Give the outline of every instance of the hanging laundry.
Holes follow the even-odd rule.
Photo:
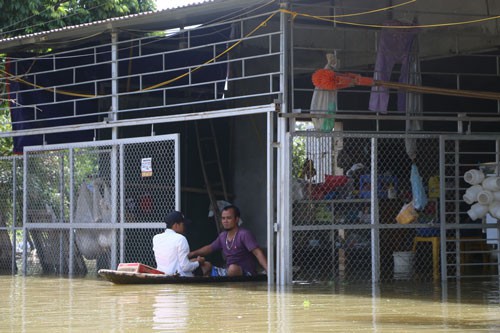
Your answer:
[[[313,94],[310,107],[311,113],[324,113],[334,115],[337,109],[337,100],[336,91],[332,90],[326,90],[315,88]],[[334,127],[334,118],[314,118],[313,116],[312,121],[316,130],[320,130],[326,132],[330,132]],[[333,70],[337,65],[337,60],[334,54],[326,54],[327,63],[324,69],[328,69]]]
[[[401,64],[401,69],[399,79],[399,83],[409,83],[409,65],[413,44],[417,33],[417,29],[386,28],[381,30],[378,43],[378,47],[374,73],[374,80],[383,81],[390,81],[391,74],[396,64]],[[369,110],[386,113],[389,100],[389,88],[382,86],[373,86],[371,92],[369,104]],[[406,92],[401,90],[398,93],[398,98],[397,107],[398,111],[406,111]],[[408,26],[408,24],[395,20],[390,20],[383,25],[388,26]]]

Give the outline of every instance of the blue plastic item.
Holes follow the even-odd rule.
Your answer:
[[[439,236],[440,234],[440,229],[437,227],[428,227],[424,228],[417,228],[416,231],[416,235],[422,237],[428,237]]]
[[[392,189],[397,193],[398,189],[398,178],[394,176],[379,175],[377,179],[377,195],[379,199],[385,199],[389,197],[389,189],[392,185]],[[360,179],[359,198],[370,198],[371,184],[371,174],[361,175]]]
[[[425,189],[423,184],[422,179],[418,171],[416,164],[412,164],[411,171],[411,175],[410,179],[411,183],[413,199],[414,208],[419,211],[426,207],[428,201]]]

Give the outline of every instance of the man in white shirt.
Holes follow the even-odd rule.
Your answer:
[[[157,265],[157,269],[168,275],[177,275],[191,277],[195,275],[208,275],[211,270],[211,264],[205,261],[204,257],[199,257],[188,260],[188,254],[190,251],[189,245],[184,235],[186,225],[191,224],[190,220],[186,219],[182,213],[174,210],[165,217],[166,229],[164,233],[158,234],[153,237],[153,249]]]

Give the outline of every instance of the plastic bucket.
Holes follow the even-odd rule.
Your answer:
[[[412,275],[414,252],[393,252],[394,264],[394,274],[395,278],[408,278]]]

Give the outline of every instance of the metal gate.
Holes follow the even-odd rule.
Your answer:
[[[466,190],[462,180],[466,168],[490,168],[484,172],[498,174],[498,138],[490,136],[459,138],[443,137],[436,135],[354,134],[338,132],[323,133],[315,131],[295,132],[291,137],[291,171],[290,186],[291,246],[289,254],[281,254],[291,259],[293,281],[367,280],[376,281],[400,279],[435,280],[465,276],[477,276],[498,275],[498,234],[486,236],[498,228],[496,219],[489,224],[484,220],[468,223],[463,220],[469,208],[464,206],[463,199]],[[413,199],[410,173],[415,165],[425,186],[428,202],[418,213],[416,220],[407,224],[398,223],[395,219],[403,207]],[[480,148],[472,149],[465,142],[477,142]]]
[[[23,237],[24,248],[33,248],[32,252],[23,251],[23,274],[35,274],[84,275],[102,268],[115,268],[119,262],[140,262],[155,265],[151,242],[152,235],[164,231],[163,214],[180,206],[179,134],[150,137],[31,147],[25,147],[24,162]]]
[[[500,214],[497,210],[500,205],[500,183],[499,179],[500,155],[500,136],[490,135],[464,135],[460,136],[444,136],[440,138],[440,185],[441,189],[440,200],[441,235],[440,240],[441,273],[444,279],[490,277],[498,277],[499,267],[498,257],[500,240],[498,219]]]

